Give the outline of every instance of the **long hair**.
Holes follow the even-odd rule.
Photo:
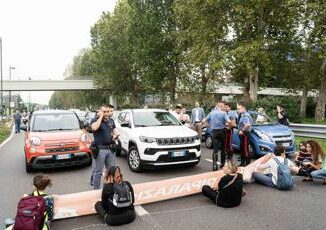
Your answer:
[[[52,186],[52,182],[49,176],[47,175],[41,174],[37,174],[39,175],[34,176],[33,180],[33,184],[37,190],[43,191],[44,190],[49,186]]]
[[[319,143],[313,140],[308,140],[307,143],[308,144],[311,146],[312,152],[312,158],[314,162],[314,164],[318,163],[320,157],[321,158],[325,156],[325,154]]]
[[[113,166],[111,167],[110,168],[110,169],[106,171],[104,178],[107,183],[115,183],[114,178],[116,172],[118,169],[120,173],[122,178],[121,170],[119,166]]]
[[[233,174],[237,172],[237,168],[234,163],[234,161],[230,160],[229,159],[226,163],[230,173]]]

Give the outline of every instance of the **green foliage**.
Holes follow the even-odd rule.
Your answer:
[[[9,137],[11,132],[11,128],[6,126],[5,124],[0,123],[0,144]]]

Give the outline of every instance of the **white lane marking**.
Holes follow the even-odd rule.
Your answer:
[[[154,215],[168,213],[174,213],[183,212],[190,211],[198,209],[206,209],[210,207],[212,207],[212,205],[202,205],[204,206],[199,206],[190,208],[180,209],[169,210],[165,211],[151,212],[151,215]]]
[[[13,126],[11,134],[4,142],[0,144],[0,148],[1,148],[8,142],[9,142],[12,137],[13,137],[14,133],[14,128],[16,127]]]
[[[204,159],[207,161],[211,163],[213,163],[213,160],[211,159]],[[221,164],[218,160],[217,163],[218,165],[222,165]]]
[[[149,215],[149,214],[140,204],[139,206],[135,206],[135,210],[138,216],[140,216],[140,217],[145,215]]]
[[[92,224],[90,225],[79,227],[71,229],[74,230],[82,230],[86,229],[86,230],[90,229],[94,229],[94,227],[102,227],[106,229],[108,228],[108,225],[104,224]]]

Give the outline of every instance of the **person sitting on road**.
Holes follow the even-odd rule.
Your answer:
[[[299,151],[295,153],[295,162],[296,166],[300,167],[302,166],[302,162],[307,159],[312,161],[311,154],[307,152],[306,146],[307,142],[305,141],[300,141],[299,144]]]
[[[323,151],[319,143],[313,140],[309,140],[306,145],[307,151],[307,152],[311,154],[312,161],[303,162],[303,167],[307,168],[306,169],[304,176],[306,176],[307,177],[302,180],[304,181],[313,181],[312,175],[311,175],[315,170],[319,170],[321,169],[322,159],[324,155]]]
[[[323,184],[326,185],[326,154],[323,150],[319,156],[320,167],[321,168],[312,172],[311,173],[311,177],[315,179],[321,179],[323,180]]]
[[[98,201],[95,205],[95,209],[99,215],[103,218],[105,223],[109,225],[118,225],[127,224],[133,221],[136,217],[133,204],[134,202],[134,193],[133,188],[128,181],[124,181],[121,172],[120,168],[117,166],[112,166],[106,173],[104,180],[104,186],[102,192],[102,196],[101,201]]]
[[[294,165],[292,161],[286,159],[285,151],[283,146],[277,145],[274,150],[274,154],[269,154],[261,163],[258,167],[258,171],[270,170],[267,174],[259,172],[253,172],[252,175],[256,182],[269,187],[276,188],[283,190],[287,190],[293,187],[293,180],[291,172],[298,174],[299,168]],[[284,168],[284,164],[286,166],[288,171],[283,173],[285,176],[278,179],[280,170]]]
[[[32,193],[28,195],[26,193],[22,198],[40,196],[44,198],[45,202],[45,206],[44,219],[42,220],[42,224],[40,229],[45,230],[49,230],[50,221],[53,220],[54,212],[53,213],[54,206],[54,202],[53,197],[46,194],[45,192],[46,188],[52,186],[52,182],[49,176],[44,174],[40,174],[33,177],[33,185],[34,189]],[[29,222],[25,216],[23,220],[17,219],[19,210],[18,210],[17,215],[15,220],[10,218],[5,220],[6,230],[17,229],[28,229],[27,227]],[[32,201],[28,201],[29,207],[32,207],[33,204]],[[18,203],[18,209],[20,205]],[[31,211],[35,212],[35,209]],[[27,218],[30,217],[27,214]],[[35,205],[40,205],[36,203]],[[26,209],[26,206],[23,207]],[[28,211],[30,210],[26,210],[24,211]]]
[[[237,168],[233,161],[227,160],[226,164],[223,168],[225,175],[218,181],[214,184],[212,188],[210,186],[206,185],[202,187],[202,191],[203,195],[209,198],[218,206],[229,208],[235,207],[240,205],[242,197],[246,194],[245,190],[243,188],[243,175],[237,172]]]

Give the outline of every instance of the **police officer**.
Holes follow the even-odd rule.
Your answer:
[[[91,183],[94,189],[100,189],[101,185],[101,179],[104,165],[108,170],[111,166],[115,166],[115,162],[116,158],[115,154],[110,150],[110,146],[113,142],[113,141],[117,136],[117,132],[114,121],[111,117],[113,113],[114,109],[113,105],[102,106],[98,113],[98,116],[91,121],[91,128],[93,132],[95,145],[98,147],[99,151],[97,156],[95,159],[94,169],[92,174],[95,173],[91,177]]]
[[[231,122],[225,110],[223,112],[224,106],[223,102],[218,102],[215,109],[203,120],[203,122],[208,121],[209,125],[212,130],[212,136],[213,146],[214,148],[212,156],[213,164],[213,171],[219,170],[218,169],[217,162],[218,158],[217,154],[220,149],[221,151],[221,168],[224,167],[226,155],[225,157],[225,149],[224,144],[225,140],[225,132],[226,124]]]
[[[227,114],[228,115],[231,122],[226,126],[225,135],[225,150],[227,155],[227,159],[232,160],[233,154],[232,141],[233,143],[233,130],[236,125],[236,118],[237,116],[234,111],[233,113],[231,110],[231,106],[229,103],[225,102],[224,105],[224,110]]]
[[[240,114],[239,118],[238,129],[238,133],[240,140],[241,161],[241,162],[240,166],[244,166],[249,165],[251,160],[251,156],[249,150],[250,141],[250,137],[252,125],[252,118],[248,112],[246,110],[246,106],[242,103],[238,103],[237,108],[238,114]]]

